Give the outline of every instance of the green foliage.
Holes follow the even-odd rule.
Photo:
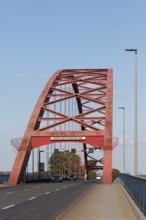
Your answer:
[[[112,176],[113,182],[115,180],[120,173],[121,172],[117,169],[113,168],[112,171]]]
[[[95,179],[96,177],[96,171],[92,171],[94,170],[90,171],[89,170],[88,175],[89,179]]]
[[[88,178],[91,179],[95,179],[96,177],[96,171],[92,170],[91,169],[88,173]],[[96,165],[96,161],[94,160],[88,160],[87,162],[88,166],[92,169],[93,168],[91,167]]]
[[[81,160],[79,156],[74,153],[67,151],[62,152],[58,151],[59,152],[54,152],[51,157],[49,161],[49,174],[54,175],[60,175],[64,177],[68,176],[72,173],[75,173],[80,179],[84,174],[84,168],[81,164]]]
[[[96,162],[94,161],[96,160],[88,160],[87,162],[88,166],[94,166]]]

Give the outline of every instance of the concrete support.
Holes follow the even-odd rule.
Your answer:
[[[104,152],[104,157],[103,172],[103,183],[106,184],[111,184],[112,182],[112,149],[105,149]]]

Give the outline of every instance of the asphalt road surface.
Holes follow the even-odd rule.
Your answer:
[[[20,185],[15,187],[1,188],[0,191],[0,220],[8,219],[13,220],[41,220],[52,220],[56,217],[67,208],[76,201],[84,194],[91,189],[93,185],[98,183],[94,181],[74,181],[68,182],[64,181],[63,183],[42,183],[30,184]]]

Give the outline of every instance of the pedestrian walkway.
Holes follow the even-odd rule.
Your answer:
[[[99,184],[95,185],[92,189],[83,196],[70,207],[64,211],[61,215],[60,215],[54,220],[146,220],[146,219],[140,211],[136,206],[130,197],[119,183],[115,183],[117,184]]]
[[[0,183],[0,188],[13,187],[18,185],[11,185],[7,183],[2,183],[1,185]]]

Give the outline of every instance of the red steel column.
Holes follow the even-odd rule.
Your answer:
[[[30,154],[30,151],[26,150],[28,151],[24,150],[26,151],[18,151],[17,156],[15,160],[14,165],[11,172],[11,175],[10,175],[8,183],[12,185],[14,185],[20,183],[21,183],[22,179],[23,179],[26,167],[26,165],[28,162]]]
[[[23,179],[26,168],[29,158],[31,151],[31,139],[32,133],[35,129],[36,125],[37,127],[36,131],[37,130],[39,126],[37,121],[38,118],[41,113],[41,109],[45,101],[46,95],[47,97],[48,92],[54,81],[61,71],[57,71],[50,79],[47,83],[42,92],[35,106],[32,114],[29,121],[23,138],[18,151],[10,176],[8,182],[10,184],[19,184]]]
[[[104,156],[103,173],[103,183],[106,184],[111,184],[112,182],[112,111],[113,87],[113,83],[112,70],[110,69],[108,70],[107,79],[107,90],[106,105],[105,122],[105,128],[104,145]]]

